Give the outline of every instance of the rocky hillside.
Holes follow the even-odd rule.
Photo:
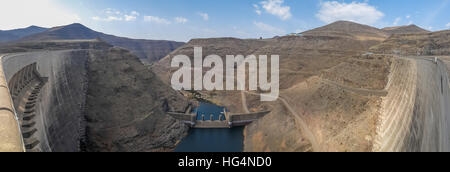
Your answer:
[[[304,32],[302,33],[305,35],[309,35],[332,36],[347,36],[352,37],[356,39],[363,40],[383,40],[387,38],[388,34],[382,30],[369,26],[356,23],[347,21],[338,21],[328,25],[314,29]]]
[[[188,128],[182,123],[168,116],[165,112],[170,111],[184,111],[188,104],[185,98],[160,81],[153,72],[149,71],[138,59],[127,50],[116,48],[97,52],[92,54],[89,59],[88,76],[89,86],[87,94],[86,110],[87,130],[87,151],[169,151],[174,148],[175,144],[184,137]]]
[[[329,68],[338,64],[350,56],[362,54],[369,48],[380,43],[385,39],[386,34],[378,29],[350,22],[337,22],[320,28],[305,32],[304,36],[290,36],[278,37],[270,39],[247,39],[225,38],[197,39],[192,40],[167,56],[157,63],[152,66],[153,70],[164,80],[168,82],[170,74],[173,70],[169,69],[171,57],[179,54],[183,54],[193,58],[193,53],[194,47],[202,47],[204,56],[212,54],[217,54],[223,58],[227,55],[237,55],[242,54],[247,55],[251,54],[260,55],[280,55],[280,69],[285,70],[281,72],[281,88],[287,88],[311,76],[319,73],[319,71]],[[361,39],[363,35],[369,36],[375,39]],[[352,29],[365,28],[359,32],[352,32]],[[296,76],[288,72],[290,71],[296,72]]]
[[[370,51],[379,53],[392,54],[415,55],[448,55],[450,52],[450,30],[445,30],[447,31],[443,31],[428,33],[406,34],[394,35],[382,43],[371,48]]]
[[[280,55],[280,86],[281,98],[274,102],[261,102],[259,97],[248,93],[242,95],[240,91],[225,91],[201,92],[211,101],[226,106],[233,113],[245,112],[247,108],[251,111],[271,110],[270,114],[246,127],[245,132],[244,151],[370,151],[372,147],[377,116],[377,108],[380,104],[380,97],[371,95],[373,90],[378,94],[386,86],[390,63],[390,56],[370,56],[364,55],[370,47],[380,43],[387,38],[387,34],[378,29],[350,22],[339,22],[306,32],[301,36],[289,36],[258,40],[254,39],[217,38],[209,39],[194,39],[173,52],[151,67],[167,84],[170,80],[170,73],[177,69],[169,68],[171,57],[182,54],[193,57],[193,49],[197,46],[203,47],[203,56],[217,54],[223,58],[227,55],[249,54],[262,55]]]
[[[70,25],[57,27],[49,29],[44,32],[28,36],[17,41],[22,42],[36,41],[51,40],[64,40],[87,39],[95,39],[99,38],[110,44],[124,48],[128,49],[140,58],[145,62],[151,63],[158,60],[162,58],[175,49],[184,44],[180,42],[159,40],[152,40],[132,39],[110,35],[98,32],[88,28],[80,24],[72,24]]]
[[[382,30],[391,35],[394,34],[403,34],[420,33],[428,33],[430,32],[426,30],[415,25],[409,25],[407,26],[403,26],[391,27],[383,28]]]

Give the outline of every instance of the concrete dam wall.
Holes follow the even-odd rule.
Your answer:
[[[165,114],[168,110],[178,111],[185,109],[189,103],[183,96],[166,85],[135,56],[127,50],[116,47],[112,47],[101,42],[88,41],[90,46],[76,46],[87,43],[82,41],[74,42],[59,41],[54,43],[56,47],[46,47],[50,50],[41,49],[33,43],[25,44],[27,52],[1,55],[0,78],[0,151],[54,152],[99,151],[103,152],[110,151],[128,152],[133,151],[170,151],[174,149],[177,142],[186,135],[188,128],[181,122],[176,120]],[[65,51],[58,49],[68,47]]]
[[[11,93],[19,124],[21,130],[26,151],[79,151],[81,135],[83,128],[83,116],[85,99],[87,84],[86,68],[88,56],[88,50],[64,50],[62,51],[47,51],[7,55],[2,58],[2,64],[4,75]]]
[[[390,78],[386,88],[388,91],[388,95],[382,99],[381,115],[378,122],[377,133],[374,146],[373,151],[402,151],[406,152],[429,151],[450,151],[450,118],[450,101],[447,66],[440,60],[436,61],[420,57],[396,58],[392,66]]]

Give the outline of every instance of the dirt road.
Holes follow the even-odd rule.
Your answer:
[[[299,124],[301,131],[306,137],[307,140],[311,143],[313,151],[316,152],[320,152],[323,150],[322,149],[315,136],[308,126],[304,119],[296,112],[288,102],[287,100],[280,96],[278,99],[282,104],[282,105],[286,107],[286,108],[295,119],[298,124]],[[246,91],[242,91],[242,102],[246,104],[245,92],[246,93],[252,95],[260,96],[260,94],[258,94]]]

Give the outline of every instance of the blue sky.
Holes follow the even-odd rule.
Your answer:
[[[95,30],[106,33],[134,38],[187,41],[193,38],[224,37],[254,38],[275,36],[295,32],[301,32],[339,20],[349,20],[378,27],[413,24],[434,31],[439,30],[450,29],[450,0],[357,0],[353,1],[341,0],[334,1],[320,0],[133,0],[3,0],[0,9],[0,29],[3,30],[34,25],[49,27],[68,24],[75,22],[81,23]],[[31,4],[24,8],[23,3]]]

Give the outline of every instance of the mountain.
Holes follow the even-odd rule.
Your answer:
[[[302,33],[304,35],[310,35],[333,36],[344,36],[356,38],[362,40],[381,40],[385,39],[389,36],[387,33],[380,29],[366,25],[364,25],[352,22],[346,21],[338,21],[328,25],[307,31]]]
[[[19,29],[10,30],[2,31],[0,29],[0,43],[3,42],[5,42],[17,40],[23,37],[34,34],[42,32],[48,29],[36,26],[30,26],[30,27]]]
[[[446,55],[450,54],[450,30],[443,30],[445,31],[431,32],[412,33],[406,34],[397,34],[393,35],[388,39],[382,43],[370,48],[370,51],[376,53],[396,54],[407,55]]]
[[[19,40],[19,42],[39,41],[48,40],[65,40],[88,39],[95,39],[99,38],[112,45],[128,49],[136,55],[142,60],[146,62],[151,63],[157,61],[165,56],[172,51],[184,44],[185,43],[180,42],[160,40],[153,40],[133,39],[121,37],[110,35],[95,31],[81,24],[76,23],[70,25],[51,28],[43,32],[25,37]]]
[[[415,25],[407,25],[409,26],[404,26],[388,27],[381,29],[384,31],[392,35],[393,34],[402,34],[419,33],[429,33],[429,31],[419,27]]]

